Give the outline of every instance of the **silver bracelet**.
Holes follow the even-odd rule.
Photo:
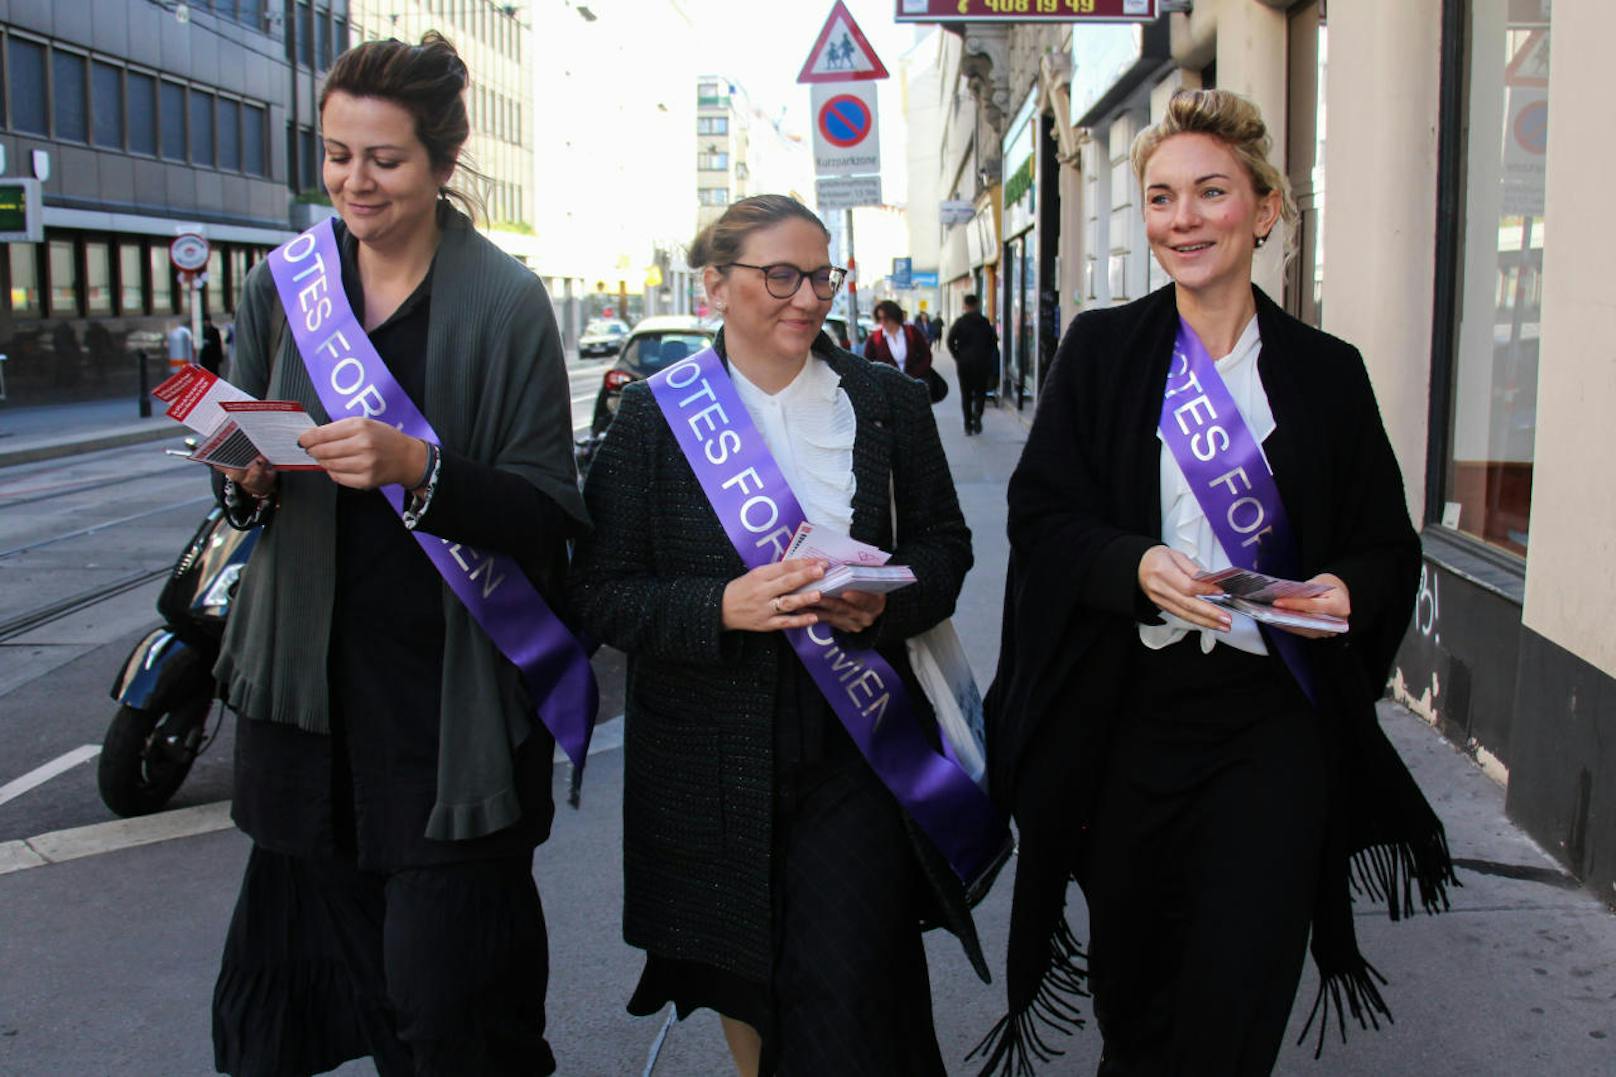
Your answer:
[[[406,507],[402,517],[405,527],[414,531],[429,508],[437,487],[441,470],[441,451],[436,444],[428,442],[428,463],[422,480],[417,486],[406,492]],[[416,489],[422,490],[419,494],[414,493]]]

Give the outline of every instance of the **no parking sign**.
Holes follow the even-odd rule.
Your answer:
[[[811,89],[811,104],[814,121],[814,151],[816,176],[845,176],[875,173],[880,170],[876,85],[872,82],[815,83]]]

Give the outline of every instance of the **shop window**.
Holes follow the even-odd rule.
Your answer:
[[[209,314],[224,314],[226,310],[225,294],[226,288],[223,255],[219,247],[215,246],[210,251],[206,268],[207,282],[205,287],[206,309]]]
[[[124,110],[122,70],[113,65],[95,61],[92,66],[92,99],[94,140],[97,145],[122,149],[124,142]]]
[[[186,156],[186,131],[185,90],[182,85],[164,80],[160,85],[160,113],[162,157],[182,162]]]
[[[129,70],[126,74],[126,87],[128,111],[128,148],[131,152],[155,156],[157,151],[157,124],[156,81],[150,76]]]
[[[85,288],[86,314],[90,316],[104,316],[113,314],[113,294],[110,245],[103,242],[88,242],[84,245],[85,261]]]
[[[228,251],[229,278],[228,283],[228,305],[231,311],[237,310],[247,272],[250,267],[248,248],[232,247]]]
[[[257,106],[244,104],[242,108],[242,169],[249,174],[260,176],[266,175],[265,162],[265,110]]]
[[[53,317],[76,317],[79,312],[77,291],[78,277],[74,246],[72,240],[52,240],[47,245],[49,315]]]
[[[55,49],[52,54],[54,134],[57,139],[79,142],[88,142],[88,114],[85,82],[86,60],[82,55]]]
[[[216,164],[214,129],[214,118],[215,100],[213,95],[192,89],[190,93],[189,107],[191,142],[191,159],[194,164],[212,166]]]
[[[139,315],[144,311],[142,247],[137,243],[127,242],[119,245],[118,251],[119,273],[119,313],[126,315]]]
[[[45,56],[45,46],[12,35],[8,42],[7,56],[8,92],[11,110],[11,126],[16,131],[44,136],[49,134],[47,107]]]
[[[220,97],[217,106],[218,150],[218,168],[236,171],[241,170],[241,148],[240,107],[237,101]]]
[[[10,280],[9,302],[12,312],[18,315],[37,316],[40,311],[40,294],[37,261],[37,245],[29,243],[13,243],[8,245]]]
[[[1467,115],[1461,240],[1458,246],[1458,316],[1448,384],[1451,396],[1440,522],[1523,557],[1528,546],[1535,435],[1543,254],[1546,242],[1544,189],[1549,85],[1550,0],[1475,0],[1469,5]]]
[[[151,292],[152,296],[151,311],[152,315],[163,315],[172,314],[176,310],[175,302],[173,274],[166,247],[153,243],[149,249],[148,263],[150,270]]]

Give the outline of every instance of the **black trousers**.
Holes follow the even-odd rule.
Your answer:
[[[213,1009],[216,1067],[224,1074],[285,1077],[325,1072],[350,1059],[371,1056],[381,1077],[412,1075],[545,1075],[555,1072],[555,1059],[544,1037],[548,958],[546,929],[529,857],[456,863],[382,874],[365,872],[339,861],[289,856],[254,846],[227,938]]]
[[[1079,873],[1090,914],[1090,978],[1095,1015],[1105,1041],[1101,1075],[1269,1074],[1283,1040],[1305,954],[1322,853],[1328,800],[1326,751],[1319,720],[1277,659],[1252,656],[1221,645],[1204,656],[1194,635],[1164,651],[1142,655],[1133,682],[1140,686],[1138,710],[1122,719],[1110,752],[1102,796]]]
[[[958,376],[962,413],[965,427],[968,432],[980,428],[988,391],[992,388],[993,379],[990,371],[980,371],[962,362],[958,367]]]

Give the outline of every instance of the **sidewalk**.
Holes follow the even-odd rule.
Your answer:
[[[1383,990],[1397,1020],[1377,1033],[1351,1028],[1343,1045],[1333,1026],[1321,1062],[1296,1041],[1317,987],[1309,962],[1276,1073],[1301,1077],[1451,1077],[1513,1074],[1596,1075],[1616,1070],[1616,918],[1504,818],[1502,789],[1421,721],[1396,705],[1381,705],[1382,723],[1444,821],[1462,881],[1448,913],[1391,925],[1381,910],[1360,905],[1356,920],[1364,952],[1391,983]],[[248,845],[239,832],[224,830],[0,875],[0,1072],[28,1077],[73,1073],[186,1075],[211,1073],[209,1005],[219,954]],[[534,859],[552,937],[548,1034],[566,1076],[639,1075],[662,1020],[630,1018],[622,1008],[641,967],[641,955],[621,942],[621,751],[605,751],[592,760],[580,811],[560,807],[553,836]],[[938,362],[951,393],[936,411],[977,556],[955,617],[980,681],[986,685],[996,662],[1005,559],[1004,490],[1027,431],[1011,410],[989,409],[981,437],[964,438],[951,362]],[[949,1074],[974,1074],[962,1058],[1003,1009],[1002,983],[1013,864],[975,914],[996,984],[978,983],[951,937],[935,931],[927,939],[937,1027]],[[671,1030],[654,1077],[718,1077],[731,1072],[716,1019],[704,1010]],[[1093,1074],[1101,1040],[1091,1021],[1077,1036],[1051,1038],[1064,1055],[1037,1070],[1039,1077]],[[1087,935],[1082,897],[1074,886],[1067,909],[1078,936]],[[341,1067],[344,1074],[374,1073],[368,1061]],[[555,789],[564,801],[566,768],[557,768]]]
[[[17,407],[0,407],[0,467],[46,460],[104,449],[182,436],[185,429],[163,414],[155,400],[152,417],[140,418],[137,400],[125,396],[118,399]]]

